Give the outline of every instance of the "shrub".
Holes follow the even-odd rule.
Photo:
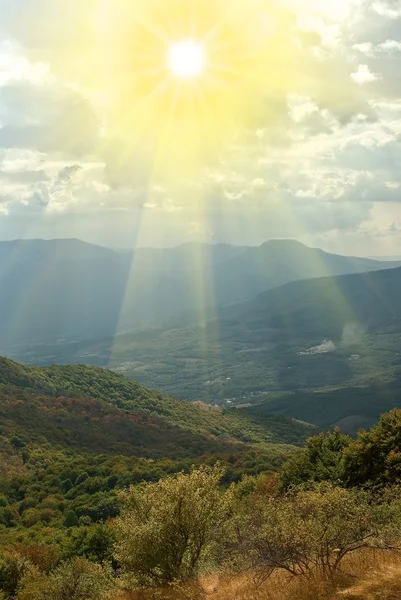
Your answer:
[[[272,495],[263,497],[255,494],[248,497],[230,524],[230,535],[228,539],[228,550],[232,567],[242,569],[246,567],[258,570],[268,574],[277,569],[283,569],[294,575],[312,575],[318,570],[327,575],[332,574],[339,569],[344,558],[351,553],[362,548],[388,548],[396,542],[397,528],[399,520],[399,503],[375,505],[371,495],[365,491],[344,489],[325,483],[316,486],[308,490],[294,489],[281,497]]]
[[[177,581],[191,579],[197,574],[200,564],[213,558],[215,540],[218,535],[230,504],[231,492],[222,493],[218,487],[223,471],[219,465],[212,467],[205,466],[191,471],[189,475],[181,474],[153,484],[147,484],[130,490],[121,494],[123,508],[121,516],[116,520],[116,528],[118,539],[116,558],[123,565],[125,572],[136,586],[165,586]]]
[[[109,572],[99,565],[90,562],[85,559],[79,558],[62,564],[48,576],[43,576],[36,568],[31,568],[22,579],[19,586],[16,600],[99,600],[104,597],[112,587],[112,579]]]

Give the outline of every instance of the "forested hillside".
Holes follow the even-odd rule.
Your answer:
[[[100,522],[117,514],[116,493],[118,489],[144,480],[153,481],[196,464],[221,462],[226,465],[226,482],[239,480],[244,473],[255,474],[265,471],[275,471],[315,429],[283,417],[267,416],[263,418],[250,416],[244,411],[227,411],[201,404],[191,404],[146,389],[120,375],[98,368],[83,366],[39,368],[26,367],[6,359],[0,359],[0,494],[5,494],[5,500],[0,500],[0,536],[7,538],[20,530],[34,537],[59,538],[65,520],[73,513],[73,521],[88,518],[90,522]]]
[[[75,436],[82,436],[82,443],[91,439],[82,434],[82,427],[86,425],[94,435],[98,427],[99,447],[95,450],[104,451],[104,441],[99,428],[103,427],[105,435],[112,435],[109,421],[116,426],[115,439],[140,449],[151,449],[161,444],[160,453],[167,455],[168,442],[172,444],[170,453],[181,453],[193,446],[194,455],[202,454],[210,444],[227,448],[235,444],[267,442],[278,443],[302,443],[308,433],[308,427],[285,418],[267,416],[266,420],[249,417],[246,411],[226,411],[200,403],[192,404],[151,391],[120,375],[101,368],[82,366],[32,368],[4,359],[0,359],[0,382],[3,399],[1,404],[5,421],[4,428],[14,418],[13,428],[22,428],[26,436],[48,436],[49,441],[54,442],[51,436],[58,430],[60,441],[65,445],[72,444]],[[64,419],[64,426],[56,425],[53,433],[51,427],[52,422],[58,423]],[[10,411],[10,405],[15,405],[15,414]],[[38,414],[37,422],[33,423],[31,418]],[[40,413],[45,415],[45,421],[41,423]],[[127,433],[121,437],[124,427]],[[72,420],[68,427],[67,417]],[[197,449],[196,440],[201,445]],[[185,434],[188,440],[184,444]]]

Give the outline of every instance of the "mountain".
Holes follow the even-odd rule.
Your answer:
[[[354,436],[361,429],[369,429],[376,423],[379,416],[395,408],[401,408],[401,378],[399,370],[397,375],[390,378],[381,378],[377,376],[368,383],[322,389],[308,392],[297,390],[290,394],[268,399],[260,404],[248,408],[248,412],[256,417],[266,414],[275,414],[295,418],[302,421],[308,420],[320,428],[332,428],[337,426],[344,432]]]
[[[104,337],[129,330],[163,324],[179,325],[215,315],[218,306],[250,299],[259,293],[291,281],[308,278],[393,268],[399,264],[338,256],[304,246],[296,241],[273,240],[259,247],[239,247],[227,245],[188,244],[172,249],[139,249],[132,253],[111,250],[73,239],[69,240],[20,240],[0,243],[0,351],[18,357],[23,356],[22,349],[13,347],[31,343],[47,343],[62,339],[70,341]]]
[[[232,276],[233,281],[238,273],[242,274],[242,282],[237,282],[238,288],[234,299],[241,295],[240,289],[242,285],[242,295],[245,295],[244,290],[251,290],[247,297],[298,280],[367,272],[401,266],[398,262],[388,262],[372,261],[368,259],[342,256],[331,254],[318,249],[310,248],[294,240],[272,240],[258,247],[248,248],[242,253],[226,263],[225,268]]]
[[[113,258],[115,254],[112,250],[101,246],[90,244],[78,239],[66,239],[42,240],[41,239],[29,240],[0,241],[0,262],[2,266],[7,265],[16,267],[19,263],[34,264],[38,262],[42,262],[46,263],[50,261],[55,263],[60,261],[98,259]]]
[[[280,337],[298,338],[331,337],[340,338],[346,325],[351,325],[370,333],[382,330],[399,332],[401,328],[401,306],[399,300],[401,292],[401,268],[336,277],[313,279],[289,284],[260,295],[250,301],[233,307],[222,313],[223,318],[235,318],[246,327],[254,329],[259,326],[268,327],[272,331],[277,331]]]
[[[373,423],[381,413],[400,405],[401,383],[401,267],[389,270],[293,282],[261,294],[249,301],[220,307],[216,317],[182,327],[156,327],[118,335],[108,339],[32,348],[25,360],[43,362],[84,362],[108,365],[150,387],[191,400],[200,400],[224,406],[263,405],[262,411],[274,412],[325,427],[341,422],[349,430]]]

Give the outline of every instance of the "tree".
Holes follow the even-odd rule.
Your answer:
[[[108,525],[100,524],[77,528],[72,533],[67,539],[64,555],[69,558],[81,556],[93,561],[104,564],[112,561],[113,555],[113,549],[115,541],[114,531]]]
[[[79,523],[78,518],[76,514],[73,510],[68,510],[66,514],[64,522],[64,526],[68,528],[77,527],[78,527]]]
[[[328,481],[335,483],[340,483],[343,477],[343,455],[344,451],[350,444],[352,440],[348,435],[342,434],[337,427],[331,432],[314,436],[308,439],[304,448],[292,458],[284,464],[281,470],[279,480],[279,489],[285,491],[291,486],[313,481],[315,482]]]
[[[16,553],[22,558],[26,559],[31,564],[39,569],[40,572],[48,573],[54,569],[59,563],[59,554],[56,546],[46,545],[44,544],[20,542],[13,545]]]
[[[116,558],[121,563],[128,578],[137,586],[166,586],[175,581],[182,581],[192,578],[196,575],[201,564],[208,560],[212,560],[215,548],[214,544],[231,503],[232,491],[221,492],[218,485],[224,473],[220,465],[212,467],[203,466],[198,469],[193,468],[188,476],[182,473],[153,484],[146,484],[122,493],[120,497],[122,502],[122,514],[116,521],[116,528],[118,539]]]
[[[16,552],[9,552],[0,557],[0,593],[3,593],[4,597],[8,599],[14,598],[16,592],[20,582],[30,566],[29,562],[26,558],[22,557]]]
[[[354,486],[362,485],[383,486],[401,482],[401,409],[395,409],[382,416],[378,424],[368,431],[361,431],[357,440],[350,445],[344,453],[344,478],[347,485]]]
[[[344,489],[324,482],[310,489],[293,489],[282,497],[271,495],[263,497],[256,494],[247,497],[230,524],[230,534],[228,538],[228,554],[234,566],[242,570],[247,567],[265,574],[271,573],[276,569],[282,569],[294,575],[312,575],[318,570],[328,575],[339,569],[344,558],[349,554],[361,548],[387,548],[397,541],[400,508],[399,503],[376,505],[370,493],[355,489]]]

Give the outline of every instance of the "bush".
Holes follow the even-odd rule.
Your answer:
[[[204,467],[192,470],[189,475],[180,474],[154,484],[147,484],[121,494],[123,508],[121,516],[116,521],[116,528],[118,539],[116,558],[123,565],[125,573],[135,586],[166,586],[175,581],[182,581],[195,577],[201,564],[213,558],[215,541],[228,510],[232,495],[230,491],[223,493],[219,490],[219,482],[223,475],[223,471],[220,466]]]
[[[318,570],[329,576],[339,569],[344,558],[351,553],[362,548],[389,548],[396,540],[400,509],[399,503],[376,505],[369,493],[357,490],[347,490],[324,483],[308,490],[294,489],[281,497],[272,495],[263,497],[254,494],[246,498],[230,525],[230,536],[228,540],[228,549],[231,565],[240,570],[245,567],[258,570],[268,574],[277,569],[283,569],[293,575],[312,575]]]
[[[22,579],[19,586],[16,600],[99,600],[105,597],[112,587],[112,579],[110,573],[103,568],[84,559],[80,558],[62,564],[48,576],[43,576],[36,568],[31,568]]]

